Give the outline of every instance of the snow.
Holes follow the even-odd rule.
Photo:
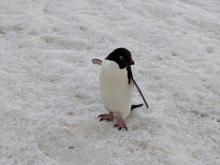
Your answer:
[[[0,0],[0,7],[0,139],[0,165],[68,165],[72,164],[109,165],[138,165],[143,164],[156,165],[220,165],[220,159],[220,0],[135,0],[131,1],[121,0],[112,0],[108,1],[98,0],[41,0]],[[119,131],[113,127],[114,123],[104,122],[98,122],[97,115],[106,112],[100,99],[98,79],[99,67],[91,63],[92,58],[103,58],[117,47],[127,47],[132,53],[136,65],[132,67],[134,76],[149,103],[149,110],[143,107],[133,111],[127,120],[128,131]],[[142,101],[136,92],[133,99],[137,104]]]

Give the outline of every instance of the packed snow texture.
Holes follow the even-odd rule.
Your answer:
[[[0,165],[7,165],[139,165],[220,165],[220,0],[124,0],[27,0],[0,0],[0,134]],[[98,77],[100,67],[91,63],[92,58],[104,58],[117,47],[126,47],[131,51],[135,64],[132,68],[134,76],[146,98],[150,108],[141,107],[132,112],[127,120],[128,131],[119,131],[113,127],[114,122],[99,122],[97,116],[106,111],[100,99]],[[136,91],[133,98],[134,103],[143,102]]]

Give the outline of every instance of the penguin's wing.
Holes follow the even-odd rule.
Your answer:
[[[145,98],[144,97],[139,87],[133,77],[132,70],[131,71],[131,66],[129,66],[127,67],[128,75],[128,82],[130,85],[130,82],[133,82],[134,85],[137,89],[145,104],[146,108],[148,108],[148,105]]]
[[[94,64],[101,65],[102,63],[102,61],[98,59],[92,59],[92,63]]]
[[[139,87],[133,77],[132,76],[132,81],[135,86],[137,89],[143,100],[145,104],[146,108],[148,108],[148,105],[145,98],[144,97]]]
[[[130,84],[130,83],[133,78],[132,69],[131,71],[131,66],[127,66],[127,70],[128,74],[127,72],[128,80],[128,84]]]

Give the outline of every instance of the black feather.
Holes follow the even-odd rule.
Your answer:
[[[131,111],[136,108],[143,106],[143,104],[139,104],[135,105],[131,105]]]

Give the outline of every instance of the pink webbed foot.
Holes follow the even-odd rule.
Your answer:
[[[118,128],[118,130],[119,130],[123,129],[128,130],[126,125],[124,121],[122,119],[118,119],[117,123],[113,126]]]
[[[102,114],[98,116],[100,119],[100,121],[106,120],[107,121],[113,121],[113,113],[111,112],[108,114]]]

